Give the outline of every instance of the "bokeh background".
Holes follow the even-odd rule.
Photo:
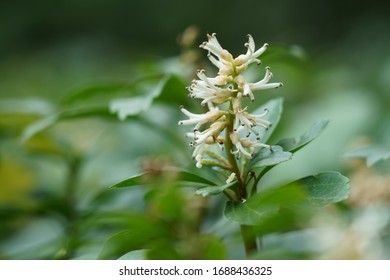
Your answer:
[[[206,65],[205,53],[196,47],[206,39],[206,34],[216,32],[222,45],[236,55],[245,51],[246,34],[252,34],[258,46],[267,41],[271,46],[262,60],[264,65],[270,65],[276,81],[282,81],[285,86],[279,90],[262,93],[258,100],[259,104],[278,95],[285,99],[283,118],[273,140],[300,135],[317,119],[330,119],[330,125],[320,137],[291,161],[281,165],[268,174],[262,184],[269,187],[324,170],[337,170],[351,178],[351,198],[335,208],[325,209],[306,230],[273,234],[264,239],[264,258],[318,258],[385,259],[390,257],[390,196],[390,167],[386,160],[369,167],[365,161],[344,157],[348,151],[369,146],[374,147],[373,156],[385,157],[390,151],[390,17],[390,4],[385,1],[251,1],[179,1],[175,0],[157,1],[92,1],[2,0],[0,6],[0,259],[114,258],[119,256],[101,249],[107,239],[119,230],[135,224],[146,232],[154,228],[156,219],[170,217],[163,227],[174,223],[180,230],[162,240],[131,245],[133,249],[166,247],[166,254],[156,249],[150,258],[242,258],[243,254],[236,227],[227,227],[220,220],[222,213],[220,200],[193,202],[193,192],[183,193],[167,186],[161,195],[150,195],[154,191],[139,189],[112,191],[107,187],[144,169],[151,170],[163,165],[191,165],[190,152],[176,125],[181,116],[177,106],[186,102],[184,87],[192,80],[191,74],[197,67]],[[177,76],[166,89],[168,98],[148,109],[142,122],[132,119],[121,122],[116,118],[94,117],[82,118],[56,123],[25,142],[20,141],[27,126],[77,103],[68,97],[92,87],[110,85],[99,89],[102,95],[111,90],[120,97],[123,92],[116,92],[115,87],[152,74],[158,80],[161,73],[173,73]],[[185,45],[180,37],[191,25],[194,31],[193,44]],[[207,209],[207,218],[194,226],[194,209]],[[177,198],[175,208],[165,207],[172,196]],[[83,106],[107,101],[85,99]],[[140,96],[147,86],[134,89]],[[142,224],[146,214],[150,223]]]

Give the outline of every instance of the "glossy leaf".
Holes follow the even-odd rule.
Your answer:
[[[278,213],[282,208],[307,207],[307,201],[314,206],[324,206],[331,203],[335,203],[343,200],[347,198],[349,194],[349,179],[337,172],[326,172],[310,176],[303,178],[284,186],[268,190],[255,195],[244,202],[236,201],[228,201],[225,208],[225,215],[228,219],[233,220],[242,224],[257,225],[265,221],[274,219]]]
[[[310,176],[302,178],[296,181],[291,183],[284,187],[293,186],[298,186],[302,188],[306,193],[308,200],[315,205],[320,206],[324,206],[328,204],[333,203],[339,202],[348,198],[349,194],[349,179],[337,172],[332,171],[328,172],[325,172]]]
[[[279,188],[270,189],[251,197],[246,201],[243,202],[239,201],[228,201],[224,211],[225,217],[241,224],[252,225],[258,224],[263,220],[268,219],[278,213],[281,206],[290,206],[299,203],[304,202],[305,200],[304,192],[299,188],[295,186]]]
[[[293,138],[284,139],[278,142],[277,145],[282,146],[284,150],[292,152],[295,152],[299,150],[308,144],[320,135],[321,132],[325,129],[329,122],[328,120],[322,120],[314,123],[309,130],[306,131],[301,137],[297,139]]]
[[[269,166],[273,166],[286,161],[290,160],[292,157],[292,153],[284,151],[283,151],[282,147],[278,146],[272,146],[272,149],[266,148],[264,148],[261,150],[249,161],[248,166],[248,170],[251,170],[253,168],[257,168]]]
[[[344,157],[353,158],[362,158],[366,160],[367,164],[369,167],[375,164],[380,161],[385,160],[390,158],[390,149],[378,146],[370,146],[352,151],[347,152]]]

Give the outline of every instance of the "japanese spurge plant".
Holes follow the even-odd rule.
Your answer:
[[[231,221],[237,222],[240,226],[247,256],[251,256],[258,251],[257,238],[262,235],[299,229],[307,218],[307,213],[314,213],[313,208],[341,201],[347,197],[349,192],[348,179],[337,172],[325,172],[305,177],[288,184],[266,189],[259,189],[262,177],[275,166],[291,159],[293,154],[315,139],[327,125],[329,121],[318,121],[299,138],[288,138],[271,145],[267,142],[278,123],[282,112],[282,98],[272,99],[253,111],[244,104],[251,104],[260,90],[280,88],[282,83],[270,82],[272,75],[269,67],[265,67],[265,75],[258,81],[247,80],[246,70],[252,63],[260,64],[259,56],[267,50],[268,43],[257,49],[252,36],[248,35],[248,41],[245,45],[247,49],[245,53],[235,58],[219,44],[214,33],[200,47],[208,51],[208,59],[219,69],[215,77],[207,76],[204,70],[197,70],[197,77],[188,88],[190,98],[200,99],[205,112],[200,114],[191,112],[181,106],[181,112],[188,117],[180,121],[178,125],[193,126],[191,131],[185,133],[193,150],[192,155],[197,167],[203,170],[199,173],[175,167],[162,168],[163,173],[172,174],[171,178],[175,178],[174,186],[188,186],[197,188],[196,194],[205,196],[225,194],[228,199],[224,211],[225,218]],[[156,175],[148,171],[117,183],[112,187],[125,187],[145,185]]]
[[[194,80],[188,88],[190,97],[200,99],[202,105],[207,107],[207,112],[202,114],[195,114],[181,107],[181,111],[189,118],[179,121],[179,125],[194,125],[193,130],[185,134],[191,140],[190,145],[193,149],[192,155],[196,162],[196,167],[208,166],[214,169],[226,170],[226,183],[221,186],[211,186],[198,189],[197,193],[206,196],[223,192],[229,199],[225,208],[225,218],[241,223],[241,230],[247,254],[252,253],[257,249],[256,235],[267,231],[261,226],[266,220],[279,218],[281,209],[287,210],[290,204],[308,200],[314,204],[322,206],[332,202],[337,202],[348,197],[348,179],[336,172],[326,172],[304,178],[273,190],[257,194],[257,188],[261,177],[274,166],[292,158],[293,153],[297,151],[317,137],[326,126],[328,121],[318,121],[299,139],[286,139],[273,146],[266,143],[279,120],[282,110],[282,99],[278,98],[268,102],[254,112],[250,112],[243,102],[246,98],[254,102],[257,91],[278,88],[284,84],[271,82],[272,74],[269,67],[265,67],[265,75],[259,82],[248,81],[244,75],[249,65],[253,63],[260,64],[259,56],[267,50],[269,44],[265,44],[257,50],[252,36],[248,34],[248,41],[245,45],[247,49],[246,53],[235,58],[219,44],[215,34],[208,35],[208,40],[199,46],[208,51],[208,58],[219,69],[216,77],[207,77],[204,70],[197,70],[198,80]]]

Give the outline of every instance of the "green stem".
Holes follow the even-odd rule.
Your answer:
[[[75,157],[70,159],[68,172],[67,179],[65,186],[65,195],[67,215],[68,220],[67,225],[66,231],[67,239],[67,243],[64,255],[59,258],[66,259],[71,259],[74,255],[76,250],[76,246],[78,237],[78,228],[77,230],[78,215],[76,207],[77,203],[76,194],[76,189],[81,165],[81,161],[79,157]]]
[[[245,250],[247,258],[249,258],[253,253],[257,252],[258,248],[257,249],[256,235],[254,229],[254,227],[249,225],[241,225],[240,227],[243,240],[245,248]]]
[[[244,181],[242,177],[235,156],[230,152],[233,150],[233,146],[234,146],[230,138],[230,134],[233,133],[233,114],[228,114],[227,119],[227,124],[228,122],[226,129],[225,142],[224,142],[227,158],[231,167],[232,172],[235,172],[238,183],[238,192],[239,198],[244,199],[248,198],[247,197],[246,186]],[[232,103],[231,106],[232,108]]]
[[[246,187],[247,189],[246,181],[244,178],[244,173],[245,172],[241,173],[239,168],[235,157],[231,152],[234,145],[233,144],[229,136],[233,133],[234,116],[234,112],[227,115],[227,121],[228,124],[226,128],[225,143],[225,149],[227,154],[227,158],[229,162],[232,167],[232,170],[236,175],[238,183],[238,195],[241,200],[246,200],[248,196]],[[244,244],[246,254],[247,258],[257,251],[256,235],[253,226],[247,225],[240,225],[241,233]],[[235,82],[233,82],[233,88],[237,90],[239,85]],[[233,81],[237,74],[235,68],[233,64],[233,68],[234,72],[233,75]],[[230,111],[233,112],[233,105],[231,100],[230,103]],[[242,168],[243,172],[246,169]]]

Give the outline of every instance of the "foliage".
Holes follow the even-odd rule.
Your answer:
[[[236,182],[226,183],[227,172],[218,168],[194,168],[182,130],[175,125],[181,117],[178,108],[183,105],[201,113],[202,108],[190,103],[185,88],[193,77],[172,71],[177,65],[193,71],[194,65],[183,64],[181,59],[145,61],[133,66],[134,79],[92,83],[84,82],[81,88],[69,92],[62,98],[32,98],[26,99],[2,98],[0,102],[0,174],[1,178],[0,215],[0,259],[163,259],[312,258],[324,257],[319,240],[324,231],[315,224],[325,218],[344,225],[353,224],[366,209],[355,209],[345,200],[350,192],[348,179],[338,172],[320,170],[338,170],[353,174],[353,170],[341,167],[337,160],[356,126],[370,127],[362,121],[371,113],[363,110],[361,119],[343,122],[345,106],[336,105],[326,98],[328,79],[315,63],[309,66],[282,47],[282,56],[276,49],[266,62],[274,61],[288,83],[303,89],[294,93],[294,86],[281,90],[282,98],[273,98],[267,102],[261,97],[249,106],[254,113],[262,113],[266,107],[272,112],[266,117],[275,125],[263,131],[263,140],[271,144],[271,148],[263,148],[244,164],[243,172],[252,195],[245,200],[234,200]],[[240,225],[252,227],[252,235],[262,240],[263,246],[259,252],[246,257],[242,244]],[[370,166],[387,157],[387,149],[374,147],[351,152],[348,156],[365,158]],[[331,89],[348,99],[348,104],[360,112],[362,102],[343,93],[343,84],[336,84]],[[314,75],[319,87],[317,95],[310,90],[304,90],[307,85],[305,71]],[[310,112],[309,107],[315,107],[332,121],[322,120],[312,123],[311,119],[322,119],[322,114]],[[299,64],[287,67],[279,60],[281,56]],[[383,238],[385,244],[387,220],[381,220]],[[277,178],[280,183],[270,184],[269,178]],[[298,70],[303,66],[320,70]],[[309,240],[317,244],[305,244]],[[304,132],[300,137],[296,131]],[[387,137],[379,133],[376,137]]]

